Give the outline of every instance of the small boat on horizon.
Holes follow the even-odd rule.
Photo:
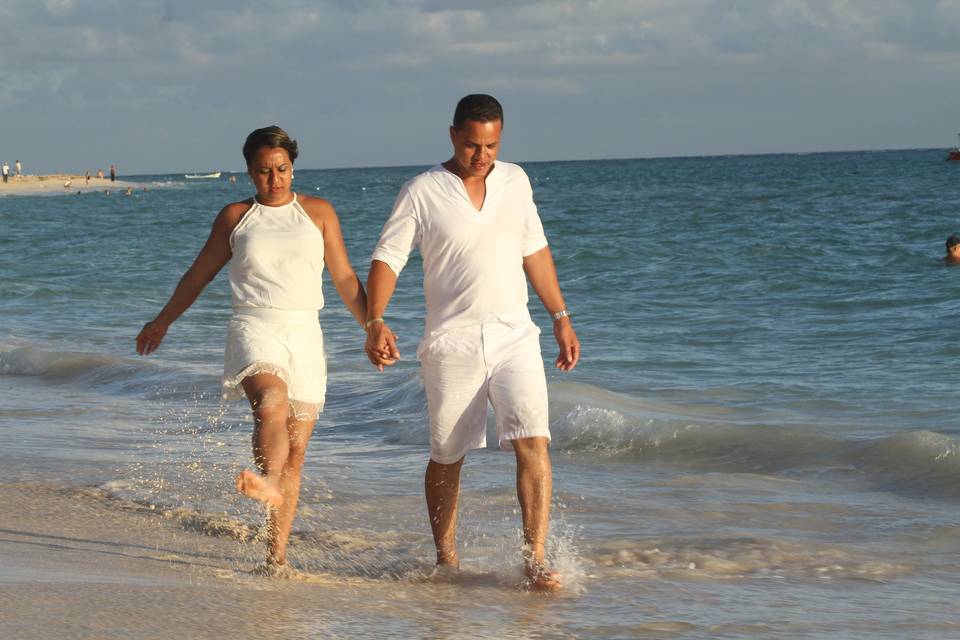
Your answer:
[[[956,161],[960,162],[960,146],[958,146],[948,151],[948,154],[946,160],[951,161]],[[960,133],[958,133],[958,138],[960,138]]]
[[[184,174],[185,179],[216,179],[221,177],[221,171],[211,173],[203,174]]]

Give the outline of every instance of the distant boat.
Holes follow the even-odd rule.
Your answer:
[[[187,179],[216,179],[221,177],[221,172],[217,171],[212,173],[204,174],[186,174],[183,176]]]
[[[949,151],[946,159],[949,161],[956,161],[960,162],[960,145],[950,150]],[[960,137],[960,133],[958,133],[958,137]]]

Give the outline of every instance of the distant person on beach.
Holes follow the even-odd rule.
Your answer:
[[[104,179],[104,173],[102,169],[99,169],[98,172],[98,178],[102,180]]]
[[[228,326],[223,384],[226,397],[247,397],[254,416],[253,454],[258,473],[245,469],[236,478],[237,491],[270,507],[271,523],[267,561],[262,570],[272,574],[286,571],[286,548],[298,500],[305,452],[316,419],[324,405],[327,379],[323,337],[317,315],[324,304],[321,275],[325,266],[338,293],[359,324],[366,316],[366,294],[348,259],[337,214],[327,200],[291,192],[294,164],[298,154],[298,144],[277,126],[253,130],[242,148],[256,196],[226,205],[215,218],[208,240],[158,316],[143,327],[136,339],[137,352],[145,356],[157,349],[171,324],[192,305],[203,289],[229,261],[234,314]]]
[[[946,239],[946,254],[943,260],[945,265],[952,266],[960,265],[960,236],[953,234]]]
[[[116,179],[117,171],[116,166],[111,164],[109,168],[110,180],[113,183]]]
[[[7,183],[9,178],[9,173],[10,167],[5,160],[2,165],[2,177],[3,183]]]
[[[397,363],[400,356],[395,337],[383,318],[400,274],[413,248],[418,246],[423,259],[426,326],[418,351],[428,407],[431,450],[425,477],[426,500],[439,567],[459,568],[456,532],[461,467],[468,450],[484,447],[488,403],[493,404],[500,446],[514,449],[517,465],[517,490],[522,516],[524,570],[529,588],[551,590],[562,588],[562,576],[546,567],[545,552],[552,488],[547,390],[537,328],[529,315],[526,275],[553,320],[553,332],[561,352],[554,363],[562,371],[572,371],[580,358],[580,346],[564,301],[553,261],[525,172],[515,164],[497,161],[503,122],[502,106],[490,95],[468,95],[458,102],[449,132],[454,156],[404,184],[374,252],[367,285],[366,353],[378,369]]]
[[[87,186],[89,185],[90,177],[90,173],[88,169],[85,174],[85,182]]]
[[[21,162],[17,159],[15,162],[15,177],[19,180],[22,176],[22,167]]]

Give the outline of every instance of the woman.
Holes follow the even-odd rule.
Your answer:
[[[325,402],[326,363],[317,311],[324,305],[320,278],[325,265],[337,291],[352,314],[361,324],[366,316],[366,293],[350,264],[335,210],[326,200],[292,193],[293,166],[298,154],[297,144],[280,127],[272,126],[252,131],[242,148],[249,176],[256,189],[256,197],[227,205],[216,217],[208,240],[157,317],[145,325],[137,337],[137,352],[145,356],[156,350],[171,324],[194,302],[203,289],[229,260],[234,313],[228,328],[223,386],[227,397],[246,395],[254,415],[253,454],[259,474],[245,469],[236,478],[237,491],[272,508],[267,570],[274,571],[286,564],[286,548],[298,500],[305,451],[315,421]]]

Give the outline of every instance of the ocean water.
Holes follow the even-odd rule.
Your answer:
[[[311,440],[290,560],[306,573],[378,585],[337,626],[340,637],[447,637],[451,619],[478,637],[701,638],[960,638],[960,421],[956,410],[960,385],[960,269],[942,266],[943,240],[959,228],[960,170],[937,150],[525,163],[583,349],[583,362],[568,375],[548,369],[555,486],[549,557],[567,575],[568,591],[552,598],[519,592],[519,522],[512,456],[492,448],[467,455],[460,522],[463,574],[439,585],[425,580],[434,555],[421,494],[427,444],[424,397],[414,353],[423,321],[420,257],[410,259],[388,313],[404,357],[396,367],[379,374],[364,359],[361,334],[330,286],[321,319],[327,339],[330,375],[327,405]],[[263,515],[232,491],[232,476],[249,462],[250,417],[244,404],[220,404],[219,379],[230,300],[225,271],[172,328],[159,352],[146,359],[134,354],[135,333],[158,311],[206,238],[215,213],[227,202],[251,195],[245,180],[186,181],[180,176],[138,176],[147,189],[128,196],[95,194],[0,198],[0,482],[56,482],[99,488],[108,505],[137,503],[164,513],[188,513],[212,535],[235,536],[250,560],[235,567],[240,576],[259,559],[260,548],[248,543]],[[294,189],[330,199],[340,216],[351,260],[361,277],[398,187],[424,167],[298,170]],[[548,365],[556,355],[546,315],[534,297],[531,304]],[[371,619],[371,611],[400,611],[391,591],[417,603],[415,609]]]

